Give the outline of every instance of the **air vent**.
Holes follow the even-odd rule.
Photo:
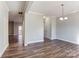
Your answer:
[[[23,12],[18,12],[18,14],[23,14]]]

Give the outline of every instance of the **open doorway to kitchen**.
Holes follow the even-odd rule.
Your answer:
[[[51,41],[51,21],[49,17],[45,16],[43,17],[44,29],[44,41],[46,42]]]

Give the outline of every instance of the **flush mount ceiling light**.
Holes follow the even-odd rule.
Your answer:
[[[46,16],[43,16],[44,21],[45,20],[48,20],[50,18]]]
[[[24,13],[22,12],[18,12],[18,14],[22,15]]]
[[[43,16],[43,19],[46,19],[46,16]]]
[[[60,19],[58,20],[67,20],[68,18],[69,17],[64,17],[64,4],[61,4],[62,10],[62,16],[58,18]]]

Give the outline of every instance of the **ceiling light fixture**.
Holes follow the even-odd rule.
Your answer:
[[[67,20],[68,18],[69,17],[64,17],[64,4],[61,4],[62,10],[62,16],[58,18],[60,19],[58,20]]]

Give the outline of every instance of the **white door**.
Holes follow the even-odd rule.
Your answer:
[[[24,42],[22,40],[22,26],[18,26],[18,37],[19,43],[20,43]]]

